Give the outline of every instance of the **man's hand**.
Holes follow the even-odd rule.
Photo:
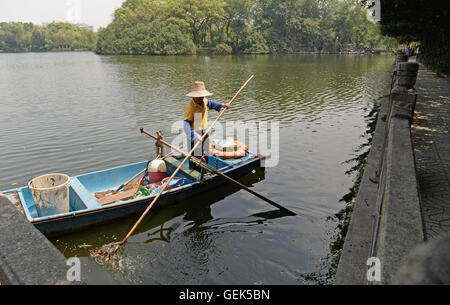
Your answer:
[[[199,134],[196,138],[197,141],[200,142],[202,141],[202,138]]]
[[[222,106],[222,108],[226,108],[229,109],[230,107],[230,103],[223,103]]]

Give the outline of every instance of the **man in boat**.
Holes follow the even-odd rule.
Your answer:
[[[195,81],[193,91],[185,95],[192,98],[187,104],[184,109],[184,130],[190,142],[190,151],[195,146],[196,141],[200,141],[207,128],[208,110],[212,109],[219,111],[223,108],[229,108],[231,103],[221,103],[211,99],[205,98],[212,95],[214,95],[206,90],[204,82],[200,81]],[[204,162],[208,163],[209,147],[209,135],[207,135],[202,144],[194,152],[194,157],[201,158]],[[190,161],[189,164],[191,169],[194,169],[203,173],[195,164]]]

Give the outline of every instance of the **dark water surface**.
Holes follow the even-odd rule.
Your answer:
[[[220,121],[278,121],[280,125],[280,158],[278,166],[248,174],[240,180],[262,194],[296,212],[297,216],[289,217],[252,195],[229,184],[212,193],[202,195],[167,209],[151,211],[123,249],[120,261],[114,266],[101,266],[88,256],[88,250],[106,243],[123,238],[139,216],[51,240],[66,257],[79,256],[82,260],[82,277],[89,283],[206,284],[304,284],[304,274],[325,272],[329,247],[335,233],[336,223],[326,219],[345,207],[339,199],[349,191],[354,177],[344,174],[353,164],[344,162],[354,157],[354,150],[367,140],[363,136],[367,127],[367,115],[388,85],[392,58],[388,56],[327,55],[150,57],[100,56],[90,53],[0,54],[0,191],[27,184],[32,177],[51,172],[59,172],[74,175],[154,158],[156,149],[152,141],[139,133],[139,126],[151,131],[162,130],[168,140],[177,136],[171,132],[172,123],[182,120],[184,106],[189,99],[184,95],[192,89],[194,80],[205,80],[208,90],[215,93],[214,98],[222,102],[228,101],[251,74],[256,77]],[[210,122],[216,117],[216,113],[210,112]]]

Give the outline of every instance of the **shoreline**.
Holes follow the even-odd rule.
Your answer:
[[[44,51],[28,51],[10,52],[5,52],[0,50],[0,54],[20,54],[37,53],[68,53],[75,52],[79,53],[84,52],[91,52],[95,53],[96,52],[88,49],[76,49],[74,50],[62,50]]]
[[[373,55],[388,54],[392,54],[395,52],[387,50],[368,52],[360,51],[362,52],[302,52],[280,53],[253,54],[238,53],[224,54],[217,54],[212,51],[210,52],[199,52],[195,54],[178,54],[174,55],[162,54],[104,54],[98,53],[92,50],[86,49],[77,49],[75,50],[64,50],[42,51],[32,51],[10,52],[5,52],[0,50],[0,54],[14,54],[43,53],[69,53],[74,52],[78,53],[85,52],[89,52],[93,53],[97,55],[110,56],[159,56],[157,57],[164,56],[170,57],[177,56],[196,56],[200,55],[227,56],[251,56],[284,55]]]

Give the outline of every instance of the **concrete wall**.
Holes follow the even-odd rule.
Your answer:
[[[395,274],[400,267],[406,255],[418,244],[424,241],[423,229],[410,130],[410,124],[413,116],[417,94],[412,88],[415,78],[412,74],[417,73],[417,67],[404,63],[396,62],[394,68],[394,76],[392,82],[395,86],[391,90],[390,96],[383,99],[366,167],[354,205],[352,217],[346,237],[335,280],[335,284],[368,284],[372,283],[391,284]],[[381,281],[368,281],[367,275],[369,268],[367,260],[372,257],[379,259],[381,269],[380,276]]]
[[[0,283],[3,285],[11,284],[12,285],[29,284],[33,285],[38,284],[44,284],[48,285],[57,284],[71,284],[66,279],[67,270],[71,267],[66,265],[66,260],[62,254],[58,251],[44,235],[40,233],[12,203],[5,197],[0,196]]]

